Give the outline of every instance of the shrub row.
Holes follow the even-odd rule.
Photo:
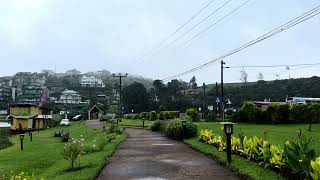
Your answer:
[[[183,127],[181,121],[177,119],[173,119],[171,120],[158,120],[153,123],[150,128],[151,128],[152,131],[160,131],[166,135],[167,136],[173,139],[180,140],[183,138]],[[197,125],[191,122],[187,122],[185,129],[185,132],[184,137],[187,138],[195,137],[197,134]]]
[[[245,102],[238,112],[231,117],[234,122],[243,122],[266,123],[320,123],[320,104],[316,103],[306,104],[298,104],[292,105],[286,104],[274,103],[270,105],[264,110],[258,107],[251,102]]]
[[[142,112],[140,113],[140,117],[141,119],[145,119],[153,121],[158,119],[163,120],[178,118],[180,117],[180,112],[178,111],[161,111],[158,115],[156,111],[151,111],[149,112]]]
[[[258,164],[266,168],[270,168],[279,172],[286,176],[290,179],[294,178],[299,177],[299,179],[314,179],[318,180],[320,177],[320,157],[316,158],[316,154],[314,149],[312,147],[312,142],[311,138],[303,138],[300,133],[297,140],[291,141],[288,140],[283,146],[283,149],[279,146],[271,144],[265,139],[259,138],[255,136],[251,138],[247,138],[246,136],[232,137],[231,142],[232,152],[248,159],[260,163]],[[204,129],[200,133],[200,141],[217,147],[220,151],[224,151],[226,148],[226,141],[224,136],[213,134],[211,130]]]

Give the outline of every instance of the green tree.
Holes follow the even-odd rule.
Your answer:
[[[134,83],[130,85],[125,87],[123,90],[123,99],[124,111],[127,113],[131,112],[131,110],[135,110],[133,111],[137,113],[144,111],[148,111],[149,107],[149,101],[150,97],[149,94],[143,84],[136,82],[134,82]]]

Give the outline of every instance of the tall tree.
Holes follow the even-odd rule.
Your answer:
[[[258,76],[257,77],[258,80],[260,81],[264,80],[264,76],[263,76],[262,72],[259,72]]]
[[[193,76],[190,81],[189,83],[189,87],[193,89],[196,89],[197,87],[196,78],[197,77]]]
[[[240,79],[243,83],[247,83],[248,81],[248,74],[243,68],[240,72],[241,74]]]
[[[125,87],[123,90],[123,100],[124,110],[126,113],[131,112],[132,109],[133,111],[138,113],[140,112],[149,110],[149,101],[150,97],[146,89],[143,84],[136,82],[134,82],[134,83],[130,85]]]

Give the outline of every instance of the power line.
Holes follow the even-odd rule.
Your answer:
[[[189,73],[197,71],[203,68],[212,64],[213,63],[232,55],[237,53],[260,42],[276,35],[299,24],[320,14],[320,5],[316,7],[291,20],[280,26],[257,38],[247,43],[221,56],[201,65],[186,71],[182,73],[176,74],[176,75],[165,78],[162,80],[164,81],[182,76]]]
[[[203,30],[196,34],[186,41],[180,44],[179,47],[180,47],[187,44],[199,36],[215,26],[216,25],[225,19],[233,14],[238,10],[248,3],[249,2],[252,0],[248,0],[246,1],[237,7],[227,14],[221,18],[219,19],[215,22],[207,27]]]
[[[232,1],[233,0],[229,0],[216,9],[206,17],[192,27],[177,38],[175,39],[163,48],[164,49],[168,48],[169,47],[176,42],[189,33],[194,29],[204,22],[205,21],[215,14],[220,10],[226,6],[226,5]]]
[[[167,37],[159,43],[159,44],[155,46],[150,50],[139,58],[140,59],[142,59],[154,51],[159,48],[167,41],[182,29],[195,18],[206,9],[216,0],[212,0],[208,3],[202,8],[198,11],[182,25]]]
[[[234,66],[229,66],[229,68],[267,68],[282,67],[292,67],[303,66],[307,66],[320,65],[320,63],[312,63],[308,64],[288,64],[284,65],[286,64],[276,65],[250,65]]]

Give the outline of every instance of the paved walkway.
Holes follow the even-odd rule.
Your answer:
[[[85,125],[89,128],[97,129],[101,129],[105,123],[106,122],[100,122],[100,121],[99,119],[96,119],[92,120],[87,120],[85,121]]]
[[[185,180],[193,180],[197,179],[206,180],[235,180],[239,178],[232,174],[233,173],[221,166],[216,162],[200,153],[193,150],[186,145],[180,142],[168,139],[161,134],[147,130],[139,129],[126,129],[130,136],[126,141],[119,146],[115,154],[110,158],[110,162],[103,170],[97,179],[100,180],[125,180],[129,179],[140,180],[162,180],[166,179]]]

